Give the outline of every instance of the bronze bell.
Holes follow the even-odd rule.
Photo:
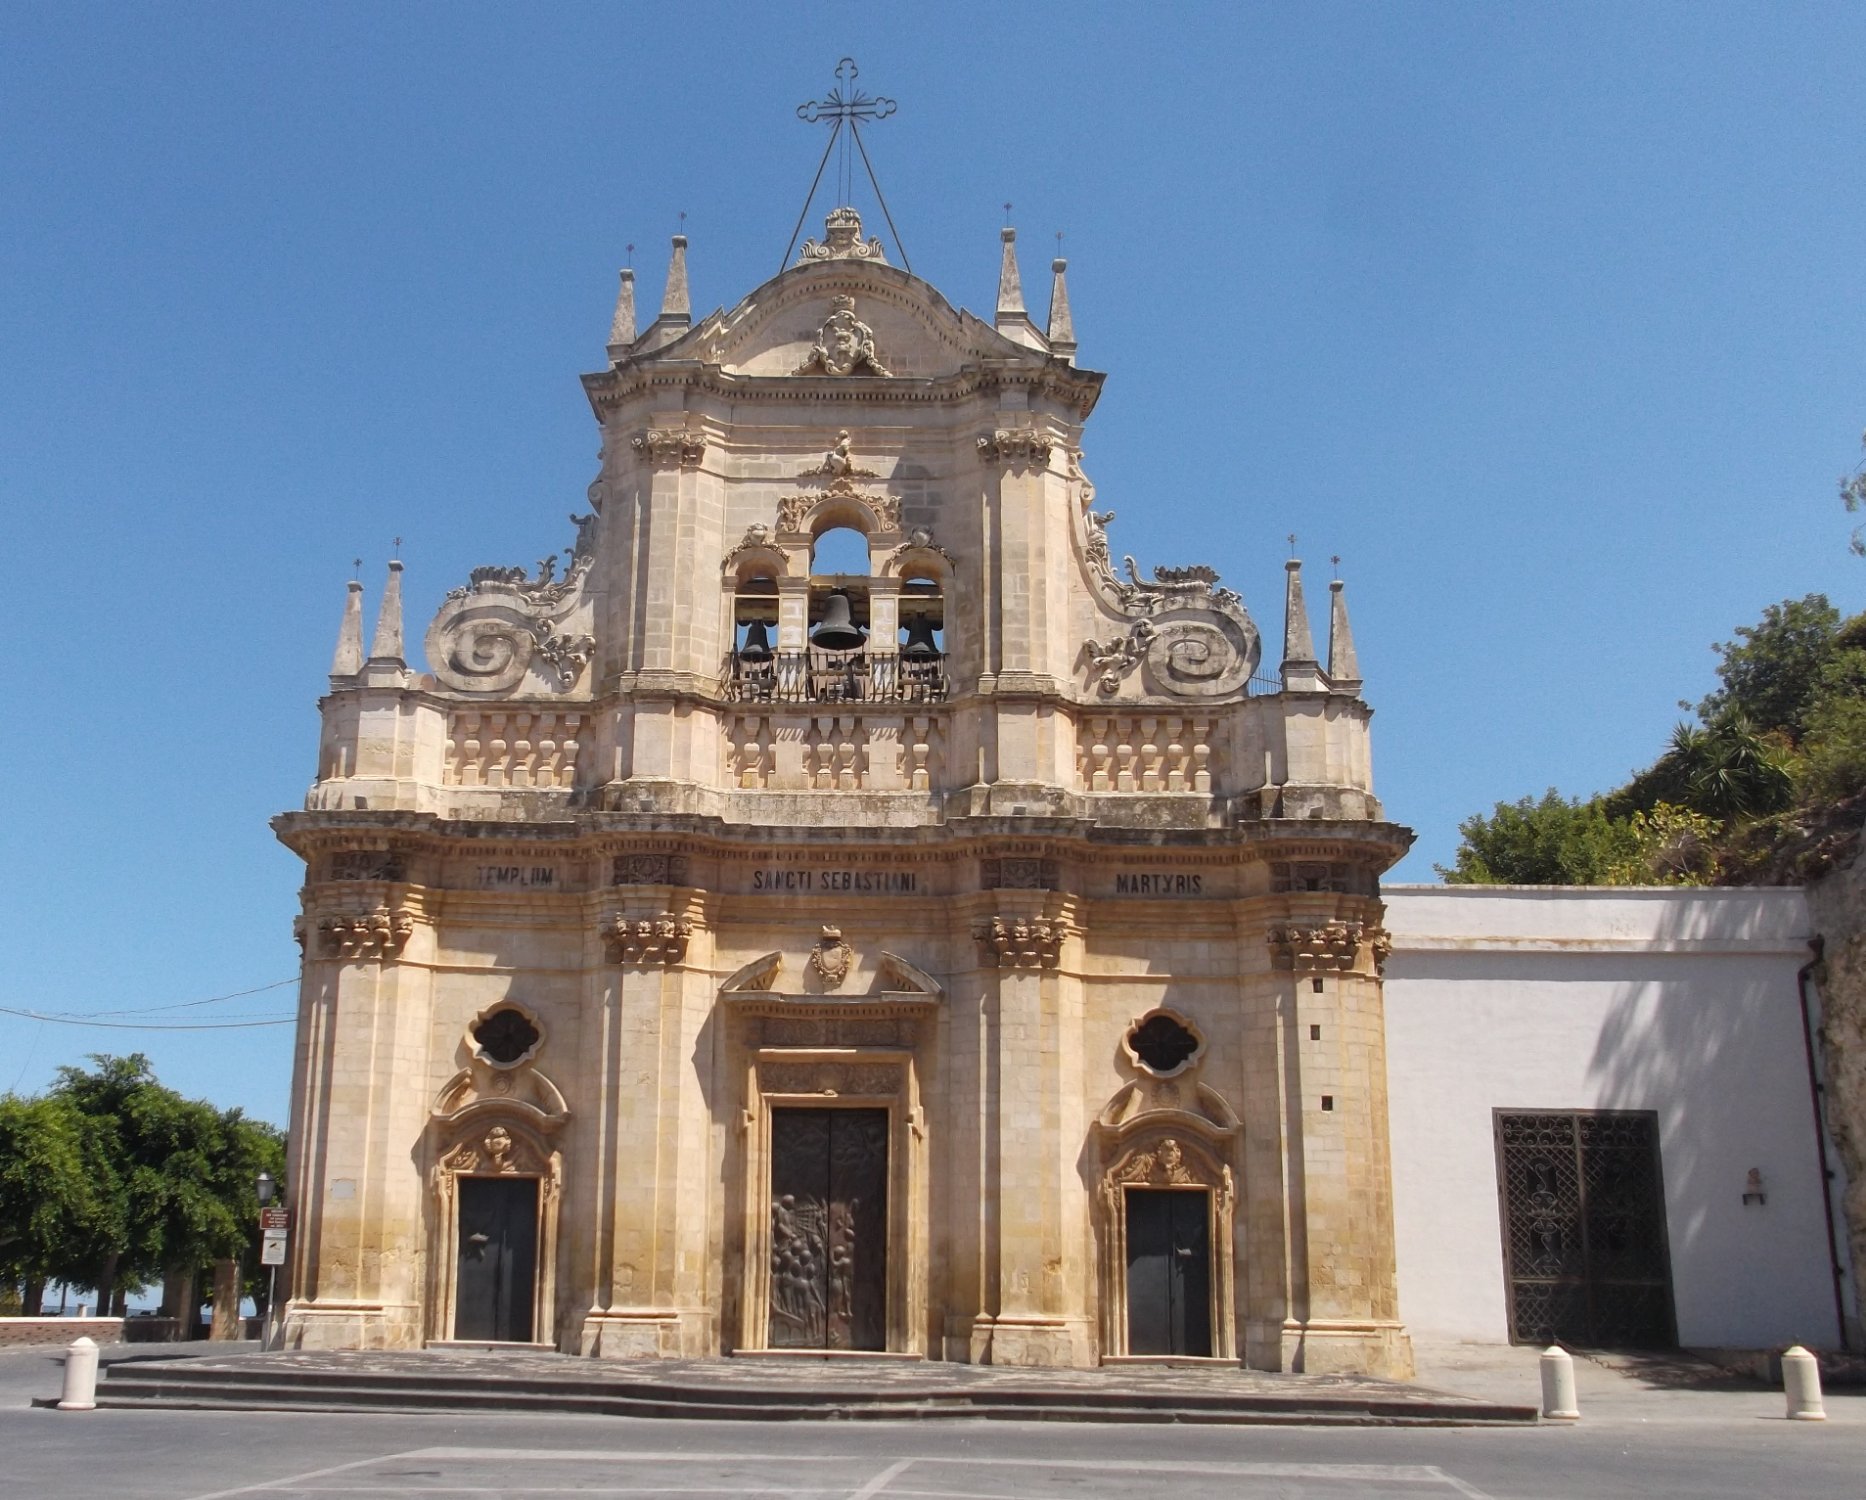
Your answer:
[[[859,648],[865,643],[865,632],[852,621],[850,600],[845,591],[837,590],[827,596],[822,620],[810,631],[810,639],[813,645],[826,650],[843,651]]]
[[[772,655],[766,622],[754,619],[747,627],[744,643],[737,654],[740,661],[762,662],[768,661]]]
[[[922,615],[911,619],[907,626],[907,639],[900,652],[902,659],[916,661],[936,660],[942,653],[934,639],[934,624],[929,617]]]

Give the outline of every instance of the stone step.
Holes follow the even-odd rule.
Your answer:
[[[298,1369],[257,1356],[250,1363],[152,1362],[112,1367],[98,1389],[98,1404],[107,1407],[292,1410],[503,1411],[718,1420],[905,1420],[939,1418],[1104,1422],[1347,1425],[1482,1425],[1534,1423],[1534,1409],[1474,1401],[1395,1385],[1386,1391],[1330,1393],[1300,1386],[1260,1393],[1032,1383],[1009,1389],[986,1378],[968,1386],[940,1388],[917,1382],[846,1384],[746,1377],[736,1369],[718,1380],[546,1377],[494,1369]]]

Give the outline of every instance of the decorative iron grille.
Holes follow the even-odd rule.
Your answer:
[[[1656,1114],[1643,1111],[1497,1113],[1494,1117],[1512,1342],[1563,1343],[1602,1348],[1664,1348],[1676,1343]]]
[[[947,698],[946,655],[922,659],[859,651],[832,651],[813,648],[805,651],[775,652],[763,659],[747,659],[735,652],[726,662],[724,692],[729,701],[798,703],[931,702]]]

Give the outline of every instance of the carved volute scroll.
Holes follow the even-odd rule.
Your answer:
[[[1119,629],[1084,641],[1079,660],[1097,697],[1143,700],[1154,697],[1208,700],[1243,694],[1261,656],[1261,639],[1237,593],[1218,585],[1218,574],[1208,566],[1156,567],[1151,579],[1142,579],[1132,556],[1123,559],[1127,578],[1117,576],[1111,562],[1106,531],[1114,512],[1098,513],[1084,507],[1085,558],[1092,581]],[[1094,492],[1080,475],[1079,455],[1072,456],[1076,476],[1089,498]]]
[[[576,688],[593,656],[592,614],[585,588],[594,559],[597,515],[572,516],[578,535],[561,579],[554,556],[539,561],[536,577],[517,567],[484,567],[473,570],[468,585],[450,592],[427,632],[424,648],[436,677],[447,687],[465,693],[510,694],[521,689],[535,669],[535,684],[547,693],[564,693]]]

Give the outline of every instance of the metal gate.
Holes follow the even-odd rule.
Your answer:
[[[1511,1337],[1515,1343],[1563,1343],[1600,1348],[1664,1348],[1676,1343],[1656,1115],[1646,1111],[1498,1112],[1494,1114]]]

